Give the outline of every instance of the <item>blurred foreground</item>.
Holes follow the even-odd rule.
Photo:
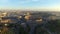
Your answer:
[[[60,34],[60,14],[59,16],[60,13],[58,12],[28,12],[24,11],[26,12],[23,11],[21,12],[0,12],[0,34]]]

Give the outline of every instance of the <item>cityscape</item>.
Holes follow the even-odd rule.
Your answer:
[[[0,0],[0,34],[60,34],[60,0]]]
[[[12,10],[11,12],[9,11],[0,11],[0,34],[60,34],[60,14],[59,16],[60,12],[49,12],[35,11],[21,11],[17,10],[19,11]]]

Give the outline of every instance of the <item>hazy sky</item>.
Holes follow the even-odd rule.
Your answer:
[[[50,9],[54,10],[52,9],[60,10],[60,0],[0,0],[0,8],[6,9],[4,8],[9,8],[22,9]]]

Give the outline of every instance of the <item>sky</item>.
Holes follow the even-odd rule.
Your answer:
[[[60,10],[60,0],[0,0],[0,9],[32,9],[41,10],[39,9],[44,10],[51,10],[49,9],[54,10]]]

